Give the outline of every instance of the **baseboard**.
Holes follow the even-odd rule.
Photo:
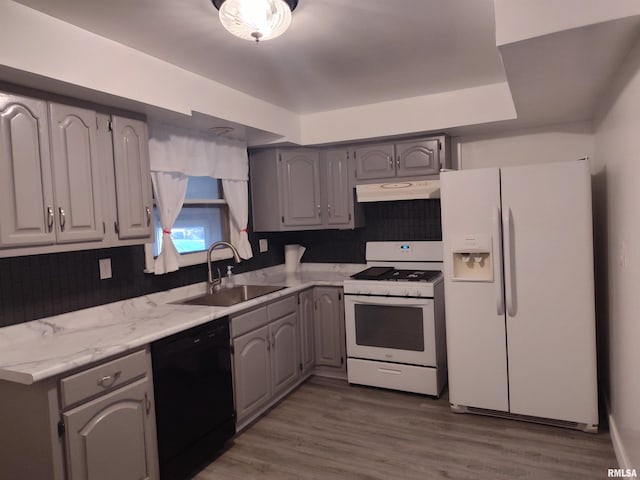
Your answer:
[[[610,435],[616,457],[618,463],[618,467],[624,469],[629,469],[633,468],[627,454],[621,438],[614,418],[611,414],[609,408],[609,404],[606,405],[607,409],[609,426]]]

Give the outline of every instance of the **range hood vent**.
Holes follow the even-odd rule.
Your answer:
[[[422,180],[420,181],[412,181],[388,183],[376,184],[366,184],[356,185],[357,202],[368,202],[391,201],[421,199],[431,199],[440,198],[440,180]]]

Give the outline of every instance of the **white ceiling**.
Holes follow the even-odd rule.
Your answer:
[[[236,38],[223,29],[217,17],[217,11],[209,0],[18,0],[23,4],[186,69],[293,112],[303,114],[437,93],[506,81],[495,39],[493,0],[300,0],[289,30],[279,38],[258,44]]]
[[[164,86],[162,77],[149,90],[160,92],[161,98],[136,93],[133,86],[162,73],[145,69],[154,66],[143,61],[138,71],[96,83],[92,75],[101,70],[99,45],[89,62],[87,75],[59,49],[66,47],[60,40],[38,49],[2,46],[12,61],[0,67],[0,79],[132,110],[188,127],[207,131],[211,126],[232,125],[236,136],[254,145],[276,142],[291,142],[305,145],[342,142],[360,139],[437,132],[465,135],[594,119],[598,104],[640,31],[640,7],[629,2],[583,4],[581,0],[544,1],[500,0],[299,0],[290,29],[281,37],[258,44],[236,38],[223,29],[211,0],[14,0],[19,3],[108,39],[119,43],[180,67],[166,70],[173,76]],[[212,82],[176,83],[180,69],[198,74]],[[163,92],[172,85],[194,85],[217,92],[209,95],[193,90]],[[58,36],[59,26],[41,22],[40,15],[32,21]],[[32,18],[10,8],[18,21],[30,22]],[[500,36],[496,47],[496,14]],[[92,46],[101,44],[86,36]],[[233,90],[217,89],[219,83]],[[76,35],[61,36],[71,41]],[[22,34],[28,23],[17,30]]]

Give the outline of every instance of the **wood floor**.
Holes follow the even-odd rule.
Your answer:
[[[468,414],[456,414],[450,411],[446,394],[440,399],[365,387],[349,386],[346,381],[317,377],[312,377],[263,417],[235,438],[226,451],[195,478],[199,480],[230,479],[408,479],[428,480],[433,479],[505,480],[520,479],[552,480],[559,479],[574,480],[607,479],[607,469],[617,467],[608,431],[592,434],[555,427]]]

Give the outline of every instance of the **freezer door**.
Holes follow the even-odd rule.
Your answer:
[[[504,310],[501,306],[503,292],[501,267],[500,200],[499,169],[493,168],[441,173],[441,212],[443,236],[447,349],[450,402],[455,405],[468,406],[503,411],[508,411],[507,362]],[[493,271],[492,278],[467,276],[467,280],[454,280],[454,257],[468,238],[481,238],[482,249],[489,247]]]
[[[507,333],[510,405],[512,413],[597,425],[596,360],[591,195],[589,166],[584,160],[522,167],[505,168],[501,169],[507,312]]]

